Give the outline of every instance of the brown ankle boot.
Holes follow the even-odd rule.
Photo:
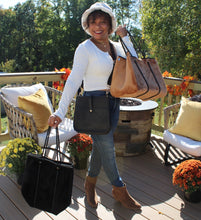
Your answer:
[[[88,204],[92,207],[95,208],[96,208],[98,204],[98,200],[95,188],[96,183],[97,179],[97,177],[93,177],[87,176],[85,180],[85,185],[84,183],[85,191],[86,195]]]
[[[129,209],[136,210],[141,208],[141,205],[133,198],[132,197],[128,192],[126,188],[126,186],[120,187],[113,186],[112,192],[113,196],[117,201],[121,202],[121,204],[125,207]]]

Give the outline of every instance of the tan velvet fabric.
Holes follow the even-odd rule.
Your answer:
[[[113,74],[110,92],[115,97],[132,97],[139,98],[143,100],[154,99],[166,96],[167,90],[163,78],[158,65],[155,59],[148,59],[150,58],[143,59],[139,59],[135,57],[131,57],[129,53],[127,53],[127,60],[121,57],[117,57],[114,69]]]

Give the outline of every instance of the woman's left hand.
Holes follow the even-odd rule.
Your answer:
[[[127,36],[127,32],[126,25],[122,26],[123,25],[119,25],[116,31],[116,34],[122,38],[125,36]]]
[[[53,114],[51,115],[50,116],[48,120],[48,125],[54,128],[55,128],[60,124],[62,120],[57,116]]]

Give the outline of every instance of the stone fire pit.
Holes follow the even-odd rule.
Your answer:
[[[114,138],[116,154],[118,156],[132,156],[140,154],[145,152],[147,146],[150,142],[151,132],[152,120],[154,113],[154,109],[158,107],[157,102],[153,101],[143,101],[139,99],[133,98],[122,98],[120,102],[120,113],[118,125],[116,130],[114,134]]]

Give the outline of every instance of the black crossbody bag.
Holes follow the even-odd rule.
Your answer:
[[[76,102],[74,116],[74,128],[77,132],[81,133],[94,134],[106,134],[110,131],[111,127],[110,119],[109,102],[109,98],[107,95],[103,96],[84,96],[78,95],[76,99]]]
[[[76,99],[76,102],[74,116],[74,129],[78,132],[80,133],[95,134],[99,135],[106,134],[110,131],[111,127],[110,115],[109,98],[107,92],[105,96],[86,96],[78,95]],[[116,57],[112,43],[110,43],[110,46],[113,59],[113,61]],[[110,85],[111,81],[112,72],[108,80],[108,85],[109,83]]]

